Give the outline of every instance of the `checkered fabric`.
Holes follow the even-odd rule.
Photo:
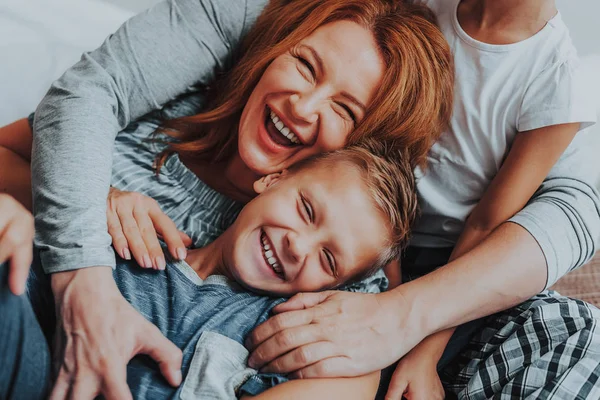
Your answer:
[[[488,317],[482,329],[477,332],[468,345],[439,375],[448,393],[453,393],[460,399],[536,399],[585,400],[600,399],[600,310],[594,306],[582,301],[565,297],[553,291],[546,291],[516,307]]]

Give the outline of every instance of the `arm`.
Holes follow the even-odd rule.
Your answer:
[[[34,149],[32,163],[34,210],[37,234],[36,241],[45,270],[50,273],[100,265],[114,267],[115,262],[106,223],[106,200],[110,182],[113,144],[116,134],[133,120],[162,105],[196,85],[210,83],[216,71],[224,69],[230,54],[267,0],[237,0],[226,2],[211,0],[172,0],[161,3],[128,21],[97,50],[84,54],[81,60],[54,83],[38,107],[34,125]]]
[[[464,229],[451,256],[451,261],[466,253],[477,245],[502,223],[508,220],[524,207],[549,173],[552,167],[571,142],[579,129],[579,123],[572,123],[545,127],[517,134],[511,148],[498,173],[491,183],[479,202],[467,219]]]
[[[493,231],[523,208],[548,174],[553,166],[571,142],[579,129],[579,123],[573,123],[546,127],[520,133],[516,137],[508,155],[498,173],[467,220],[465,227],[453,251],[449,261],[453,261],[465,254],[478,245]],[[413,351],[433,358],[436,365],[439,360],[454,331],[454,327],[445,331],[439,332],[423,340]]]
[[[259,368],[266,364],[271,372],[285,373],[292,371],[303,377],[348,376],[359,375],[380,369],[399,359],[428,335],[515,306],[551,285],[566,272],[581,265],[594,255],[600,235],[600,199],[593,185],[597,155],[587,132],[581,132],[575,138],[525,208],[507,222],[503,223],[470,252],[425,276],[378,295],[332,292],[298,295],[273,309],[278,314],[255,329],[249,337],[248,346],[252,351],[248,364]],[[310,352],[312,345],[322,342],[319,356]]]
[[[380,374],[378,371],[370,374],[353,378],[310,379],[292,380],[276,386],[256,396],[242,396],[241,400],[272,400],[287,399],[291,400],[334,399],[346,399],[350,400],[355,399],[373,399],[377,391]]]
[[[31,201],[31,179],[30,160],[32,140],[32,136],[27,119],[21,119],[0,129],[0,193],[6,193],[10,195],[20,202],[27,210],[31,211],[32,206]]]

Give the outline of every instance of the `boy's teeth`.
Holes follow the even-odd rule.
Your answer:
[[[273,252],[270,250],[266,249],[264,250],[268,250],[264,252],[266,253],[265,254],[267,258],[269,258],[273,256]]]

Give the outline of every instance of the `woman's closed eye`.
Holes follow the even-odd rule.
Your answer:
[[[298,61],[298,68],[301,74],[309,81],[314,82],[316,78],[316,72],[313,66],[308,60],[301,56],[296,53],[292,52],[292,54]]]
[[[356,123],[356,116],[349,106],[343,103],[336,102],[335,105],[337,109],[338,107],[338,113],[344,118],[348,120],[351,120],[355,125]]]

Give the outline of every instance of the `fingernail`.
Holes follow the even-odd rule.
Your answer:
[[[255,361],[251,358],[249,358],[248,361],[248,365],[250,368],[254,368],[255,370],[256,366]]]
[[[150,258],[147,254],[143,256],[143,261],[145,269],[146,268],[152,268],[153,266]]]
[[[165,258],[163,256],[159,256],[155,258],[155,262],[158,269],[160,270],[164,270],[166,266]]]
[[[131,260],[131,254],[128,248],[124,248],[123,251],[123,258],[126,260]]]
[[[183,260],[185,259],[187,254],[186,255],[186,250],[183,248],[178,248],[176,252],[179,260]]]

